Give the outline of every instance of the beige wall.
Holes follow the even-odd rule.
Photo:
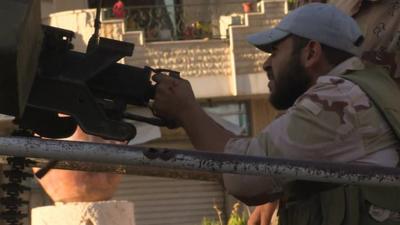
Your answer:
[[[88,8],[87,1],[88,0],[41,0],[41,7],[42,17],[46,17],[52,13],[70,10],[83,9],[84,9]]]
[[[58,27],[65,29],[70,30],[75,32],[75,38],[73,42],[75,48],[74,49],[78,51],[84,51],[88,42],[89,38],[90,38],[94,31],[94,26],[95,10],[75,10],[73,11],[68,11],[51,14],[48,16],[41,19],[43,23],[51,26]]]
[[[207,21],[211,22],[213,20],[218,20],[220,16],[233,14],[238,13],[243,13],[242,4],[245,1],[241,0],[230,0],[226,1],[216,0],[182,0],[183,5],[190,5],[184,8],[184,19],[189,22],[187,24],[200,20],[201,21]]]
[[[234,26],[230,27],[229,31],[230,35],[230,44],[232,49],[231,56],[234,62],[234,68],[233,70],[235,74],[237,85],[237,91],[238,95],[260,94],[267,93],[266,85],[268,81],[262,68],[263,63],[269,55],[255,48],[246,41],[246,37],[250,34],[275,26],[285,14],[287,12],[286,7],[286,2],[278,0],[274,1],[268,0],[262,5],[262,12],[258,13],[250,13],[245,16],[245,25]]]
[[[194,41],[170,42],[165,42],[147,43],[144,45],[136,45],[135,54],[131,57],[126,59],[126,62],[133,65],[149,65],[158,68],[167,68],[181,72],[183,77],[187,78],[209,76],[230,76],[231,74],[229,50],[229,45],[225,42],[218,40],[206,41],[202,41],[192,40]],[[124,40],[129,42],[132,40],[126,39]]]
[[[234,80],[231,69],[230,49],[228,43],[221,40],[198,40],[184,41],[147,43],[140,41],[144,37],[140,37],[141,33],[138,32],[125,35],[125,41],[136,43],[135,51],[132,57],[125,58],[126,63],[131,65],[143,67],[147,65],[156,68],[163,68],[175,70],[181,72],[181,76],[187,79],[191,82],[192,86],[197,97],[232,96],[236,92],[233,84]]]
[[[236,94],[235,79],[232,72],[232,66],[231,51],[229,43],[223,40],[195,40],[179,41],[157,42],[146,43],[143,33],[138,31],[124,33],[124,41],[135,43],[135,50],[133,56],[125,59],[126,64],[140,67],[149,66],[156,68],[162,68],[175,70],[181,72],[181,76],[187,79],[191,82],[192,86],[197,97],[201,98],[221,96],[232,96]]]
[[[125,32],[125,25],[123,20],[113,20],[109,21],[103,21],[101,26],[100,35],[102,37],[104,37],[116,40],[123,41],[123,35]]]

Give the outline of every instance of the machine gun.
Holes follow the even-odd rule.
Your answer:
[[[20,129],[27,130],[38,134],[43,137],[58,138],[70,136],[75,130],[77,124],[87,133],[108,139],[119,140],[130,140],[136,135],[136,128],[130,123],[126,122],[126,119],[143,121],[154,125],[163,126],[168,124],[159,118],[147,118],[125,112],[128,105],[147,106],[150,100],[154,95],[154,87],[151,82],[151,74],[156,73],[167,73],[175,77],[179,77],[179,72],[147,67],[141,68],[117,63],[121,58],[132,55],[135,44],[99,37],[101,1],[98,2],[95,24],[95,31],[89,42],[86,53],[81,53],[73,50],[72,41],[74,35],[72,31],[40,25],[40,2],[35,0],[25,1],[6,0],[1,3],[5,14],[0,15],[2,21],[12,21],[2,33],[4,39],[11,37],[14,41],[9,43],[2,42],[4,51],[0,51],[3,71],[0,83],[2,88],[0,96],[0,113],[13,116]],[[59,112],[70,116],[71,117],[59,116]]]
[[[0,36],[0,67],[2,71],[0,77],[0,113],[15,117],[14,122],[19,126],[15,136],[32,136],[37,133],[40,137],[55,138],[61,138],[71,136],[78,125],[87,133],[108,139],[119,140],[128,140],[134,138],[136,134],[136,128],[126,120],[136,120],[159,126],[172,126],[171,122],[154,117],[148,118],[127,112],[128,105],[147,106],[154,96],[155,88],[151,81],[151,75],[155,73],[164,73],[179,78],[179,72],[162,69],[143,68],[125,65],[117,63],[121,58],[132,55],[135,44],[99,37],[101,5],[102,1],[98,0],[94,33],[90,40],[85,53],[74,51],[72,43],[74,32],[67,30],[49,26],[41,25],[40,8],[40,0],[5,0],[0,2],[0,21],[2,29]],[[19,195],[30,188],[23,186],[22,181],[33,175],[23,171],[25,167],[38,166],[37,162],[13,155],[6,160],[10,168],[4,171],[4,175],[8,179],[8,183],[0,186],[6,194],[0,201],[6,211],[0,213],[0,218],[13,225],[21,224],[21,219],[26,216],[21,207],[27,204]],[[47,171],[56,165],[59,161],[51,160],[35,175],[40,178],[45,175]],[[69,116],[60,116],[61,113]]]

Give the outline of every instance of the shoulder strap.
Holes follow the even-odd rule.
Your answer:
[[[370,67],[364,70],[354,71],[351,73],[340,76],[343,78],[351,81],[359,86],[371,99],[391,126],[396,136],[400,139],[400,89],[395,82],[386,71],[382,68],[375,66],[374,67]]]

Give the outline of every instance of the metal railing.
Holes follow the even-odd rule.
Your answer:
[[[256,2],[250,3],[245,1],[241,2],[225,2],[217,4],[196,4],[174,5],[159,5],[149,6],[125,7],[125,14],[123,18],[119,18],[114,15],[112,8],[107,8],[103,9],[103,20],[116,19],[125,19],[126,31],[143,30],[147,41],[189,40],[194,39],[217,39],[226,37],[226,33],[225,29],[230,25],[237,25],[243,23],[243,16],[245,12],[255,12],[260,11],[260,4]]]
[[[226,173],[263,176],[273,176],[312,181],[371,185],[388,186],[400,186],[400,169],[374,166],[353,165],[340,163],[290,160],[227,154],[167,149],[159,149],[134,146],[127,146],[51,140],[43,140],[34,138],[0,137],[0,162],[5,163],[4,157],[9,156],[26,157],[32,159],[38,167],[45,165],[48,160],[57,160],[53,168],[58,168],[107,172],[163,176],[196,179],[204,179],[205,175],[212,173]]]

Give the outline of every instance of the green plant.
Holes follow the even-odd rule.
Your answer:
[[[293,10],[295,7],[297,3],[297,0],[287,0],[288,8],[289,10]]]
[[[220,225],[220,223],[214,219],[210,219],[206,217],[204,217],[202,221],[201,225]]]
[[[227,221],[226,225],[246,225],[249,215],[249,211],[243,211],[240,216],[240,202],[239,204],[238,202],[233,205],[231,213],[229,216],[228,223]],[[208,217],[203,218],[201,225],[224,225],[222,217],[223,212],[218,207],[215,203],[213,207],[217,214],[218,220],[214,219],[206,218]]]

